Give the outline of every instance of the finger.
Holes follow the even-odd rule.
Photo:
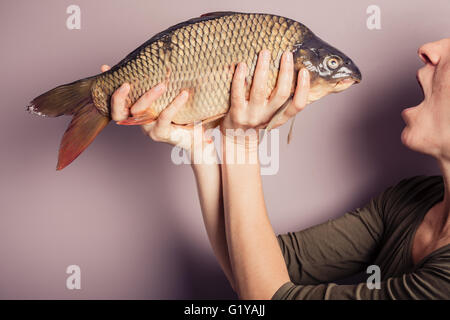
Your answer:
[[[281,126],[289,120],[290,118],[285,115],[285,113],[283,113],[276,122],[272,125],[271,129],[274,129]],[[265,129],[268,125],[270,121],[270,120],[258,126],[257,128]]]
[[[246,89],[245,84],[245,79],[247,72],[246,63],[242,62],[237,65],[235,72],[233,76],[231,91],[231,104],[233,107],[242,108],[245,104],[245,93]]]
[[[300,111],[303,110],[307,103],[308,96],[310,87],[310,76],[308,70],[303,67],[299,72],[297,82],[297,86],[294,95],[293,99],[290,104],[290,106],[285,110],[285,115],[288,119]]]
[[[137,100],[131,108],[130,110],[132,115],[136,115],[144,113],[151,105],[154,101],[158,99],[164,92],[166,88],[165,84],[161,83],[156,86],[152,88],[149,90]]]
[[[171,122],[173,118],[182,106],[184,106],[188,99],[189,95],[187,91],[183,90],[159,115],[157,120],[156,125],[159,128],[163,128],[170,127]]]
[[[107,65],[102,65],[101,67],[101,71],[104,72],[105,72],[111,69],[111,67]]]
[[[129,108],[126,101],[128,94],[130,90],[130,86],[128,83],[124,83],[114,92],[111,98],[111,116],[114,121],[121,121],[127,119],[129,114]]]
[[[257,64],[255,70],[250,93],[250,101],[256,104],[263,103],[266,99],[266,91],[269,72],[270,60],[270,50],[262,50],[259,55]]]
[[[286,51],[283,55],[281,61],[280,70],[277,81],[277,84],[271,95],[269,99],[269,104],[273,109],[277,109],[288,99],[291,92],[292,83],[293,75],[293,55],[291,51]]]
[[[141,128],[144,133],[148,135],[155,125],[156,123],[156,121],[152,122],[148,124],[141,125]]]

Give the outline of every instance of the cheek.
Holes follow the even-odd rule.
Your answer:
[[[427,104],[427,108],[429,104],[430,111],[434,113],[434,118],[435,123],[445,129],[450,122],[450,66],[449,62],[442,61],[437,67],[434,73],[430,77],[429,87],[430,94],[425,100]]]
[[[430,111],[422,107],[414,116],[412,126],[413,131],[414,135],[421,138],[425,140],[429,140],[430,138],[435,136],[437,130],[435,114],[428,112]]]
[[[439,100],[437,102],[443,105],[450,106],[450,62],[441,62],[437,68],[432,78],[432,96]]]
[[[424,117],[427,122],[429,129],[430,133],[439,136],[443,138],[450,138],[450,105],[448,106],[444,104],[436,99],[436,95],[434,95],[428,102],[426,106],[426,112],[424,112]]]

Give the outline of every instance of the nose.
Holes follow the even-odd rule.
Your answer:
[[[428,43],[421,46],[418,50],[418,54],[420,58],[425,64],[429,64],[436,65],[438,64],[440,59],[439,44],[436,42],[431,42],[433,43]]]

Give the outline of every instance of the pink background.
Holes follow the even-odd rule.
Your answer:
[[[135,127],[121,127],[111,123],[87,150],[71,165],[60,173],[55,171],[58,145],[70,118],[44,119],[27,114],[24,108],[32,98],[58,85],[97,73],[102,63],[113,65],[154,34],[174,24],[207,12],[225,10],[274,13],[295,19],[310,27],[315,33],[349,55],[361,69],[363,82],[343,93],[327,97],[309,107],[297,117],[292,145],[286,145],[287,125],[281,129],[280,169],[277,175],[263,177],[268,210],[276,233],[295,231],[340,216],[346,211],[365,204],[369,198],[402,178],[418,174],[436,174],[439,170],[432,159],[408,150],[399,142],[403,123],[400,113],[403,108],[417,104],[422,98],[414,73],[421,64],[415,52],[421,44],[450,36],[450,0],[421,1],[350,0],[332,1],[199,1],[11,1],[0,3],[1,75],[0,85],[2,120],[0,131],[0,298],[125,299],[235,298],[212,253],[203,225],[192,172],[188,165],[172,165],[169,145],[152,142]],[[65,286],[67,265],[78,264],[82,271],[82,290],[67,290]],[[381,7],[382,30],[371,31],[366,28],[366,7],[374,3]],[[66,7],[74,3],[81,7],[81,30],[67,30],[66,25]]]

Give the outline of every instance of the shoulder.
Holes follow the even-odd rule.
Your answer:
[[[443,183],[443,179],[442,175],[417,175],[410,177],[401,179],[397,184],[394,184],[394,186],[401,189],[401,188],[405,188],[410,189],[410,190],[419,188],[420,189],[431,187],[435,185]]]
[[[443,185],[443,177],[440,175],[417,175],[410,177],[401,179],[400,181],[390,186],[386,190],[393,199],[389,200],[396,200],[396,202],[401,202],[402,200],[408,202],[421,201],[425,200],[424,197],[429,196],[437,192],[442,191]]]
[[[423,206],[425,207],[438,199],[443,193],[444,184],[442,175],[418,175],[401,179],[384,190],[377,199],[379,208],[382,211],[385,218],[393,218],[407,214],[420,207]]]

